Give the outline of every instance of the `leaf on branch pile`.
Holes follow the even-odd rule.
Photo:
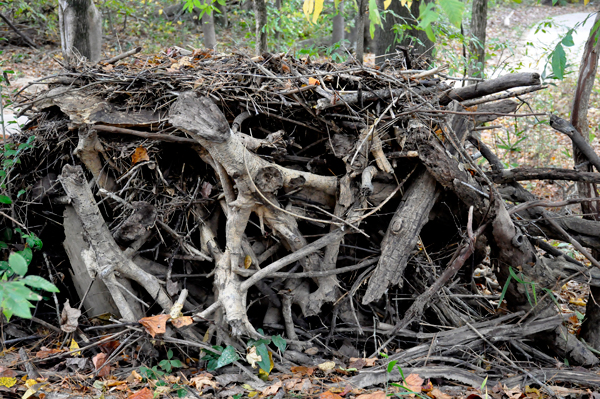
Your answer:
[[[327,361],[318,365],[318,368],[322,371],[326,373],[328,373],[332,372],[335,368],[335,362],[331,361]]]
[[[264,389],[261,393],[262,396],[275,395],[279,390],[282,386],[282,382],[281,381],[277,381],[277,382]]]
[[[1,366],[0,367],[0,377],[16,377],[17,374],[16,373],[14,370]]]
[[[213,185],[206,181],[202,183],[202,186],[200,192],[201,196],[205,199],[207,199],[209,198],[212,191]]]
[[[39,359],[43,359],[53,355],[57,353],[63,352],[63,350],[59,349],[52,349],[45,347],[41,347],[39,351],[36,354],[36,358]]]
[[[320,81],[319,80],[315,78],[309,77],[308,79],[309,85],[320,85]]]
[[[88,358],[68,358],[64,364],[72,370],[77,371],[83,370],[86,366]]]
[[[348,366],[348,368],[355,368],[359,370],[365,367],[373,367],[377,359],[378,358],[350,358],[350,362]]]
[[[313,367],[309,368],[305,366],[295,366],[291,367],[291,372],[299,376],[311,376],[314,372],[315,369]]]
[[[149,388],[145,387],[144,388],[129,396],[127,399],[153,399],[154,397],[153,393]]]
[[[146,149],[144,147],[140,146],[138,147],[137,147],[132,155],[132,162],[134,165],[138,163],[146,161],[150,161],[150,159]]]
[[[78,326],[78,319],[81,315],[81,311],[78,309],[72,308],[69,303],[69,300],[66,300],[63,310],[61,314],[61,325],[60,327],[62,331],[69,333],[75,332]]]
[[[170,316],[168,315],[156,315],[158,316],[147,317],[143,318],[138,321],[145,328],[146,332],[154,338],[158,334],[164,334],[166,331],[166,323]]]
[[[109,375],[110,373],[110,366],[108,365],[104,365],[107,359],[107,355],[104,353],[99,353],[93,357],[92,360],[93,363],[98,377],[104,377]]]
[[[172,325],[178,329],[183,327],[189,325],[193,324],[193,318],[190,316],[182,316],[171,320]]]
[[[212,380],[213,379],[213,375],[209,373],[202,373],[202,374],[195,376],[190,379],[191,382],[199,392],[200,394],[203,392],[204,386],[209,386],[216,390],[218,385],[218,383],[217,382]]]
[[[262,357],[256,353],[256,346],[252,346],[248,351],[246,357],[247,362],[253,367],[251,368],[257,368],[257,362],[260,362],[262,359]]]
[[[308,355],[313,356],[319,353],[319,349],[316,347],[310,347],[312,348],[308,348],[303,352]]]
[[[69,350],[72,351],[79,349],[80,347],[77,342],[73,339],[72,338],[69,348]],[[82,351],[72,352],[72,356],[81,356],[81,352]]]

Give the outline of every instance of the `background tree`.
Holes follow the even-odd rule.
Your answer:
[[[256,23],[256,50],[257,56],[267,51],[267,33],[265,29],[267,21],[267,11],[266,4],[265,0],[254,0],[254,8]]]
[[[425,54],[431,57],[434,46],[433,41],[429,38],[424,30],[417,28],[420,12],[421,0],[412,1],[404,6],[400,0],[393,0],[389,6],[380,26],[376,30],[375,37],[376,47],[375,51],[377,64],[382,64],[386,59],[391,58],[396,55],[395,46],[399,45],[408,47],[413,46],[416,53],[421,54]],[[379,0],[379,6],[383,9],[383,1]],[[400,34],[397,33],[396,25],[400,26]]]
[[[333,19],[332,41],[332,45],[333,44],[339,43],[344,40],[345,36],[345,31],[344,8],[344,1],[339,1],[337,5]]]
[[[102,34],[102,22],[101,17],[92,0],[59,0],[59,25],[63,55],[68,62],[72,62],[76,55],[80,55],[85,57],[92,62],[96,62],[100,60],[101,56]]]
[[[577,85],[575,90],[571,116],[571,123],[587,142],[589,140],[589,126],[587,116],[589,102],[597,71],[600,49],[599,30],[600,20],[600,12],[597,12],[594,26],[586,43],[581,63]],[[581,327],[580,336],[589,344],[596,349],[600,349],[600,288],[591,286],[587,304],[585,318]],[[591,183],[577,182],[579,197],[599,197],[597,185]],[[596,220],[600,220],[600,214],[597,202],[581,203],[581,208],[585,218]],[[575,167],[588,162],[587,158],[577,147],[573,146],[573,158]],[[594,249],[591,255],[596,259],[600,259],[600,251]],[[588,163],[579,170],[593,171],[592,165]]]
[[[217,44],[215,30],[215,10],[208,7],[203,11],[202,17],[202,26],[204,42],[204,46],[209,49],[215,49]],[[211,0],[205,0],[205,5],[210,6],[211,4]]]
[[[485,67],[485,46],[486,38],[487,16],[487,0],[473,0],[472,5],[471,34],[471,39],[469,43],[469,48],[470,60],[468,66],[468,76],[482,78]],[[471,85],[475,81],[470,81]]]

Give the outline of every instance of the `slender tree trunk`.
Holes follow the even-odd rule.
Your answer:
[[[256,23],[256,54],[259,55],[267,51],[267,33],[263,30],[267,22],[267,13],[266,4],[265,0],[254,0],[254,7]]]
[[[345,32],[345,27],[344,14],[343,9],[344,5],[343,1],[339,1],[337,12],[333,18],[332,44],[339,43],[344,40]]]
[[[357,14],[356,21],[357,38],[356,39],[356,57],[359,63],[362,65],[364,61],[364,34],[365,18],[366,6],[367,0],[358,0],[359,9]]]
[[[472,7],[471,34],[471,40],[469,44],[469,51],[470,55],[468,76],[473,77],[482,78],[484,74],[485,62],[485,46],[486,38],[487,16],[487,0],[473,0]],[[475,82],[471,80],[470,84],[474,84]]]
[[[89,61],[94,63],[100,60],[101,56],[102,34],[101,16],[94,4],[92,0],[59,0],[59,27],[61,35],[61,45],[64,57],[70,64],[79,56],[83,56]]]
[[[571,117],[571,124],[582,134],[586,141],[589,140],[589,132],[587,116],[589,105],[590,96],[597,72],[600,49],[600,40],[598,40],[598,30],[592,30],[586,44],[581,63],[577,85],[575,93]],[[591,286],[586,309],[586,315],[581,327],[580,336],[595,349],[600,350],[600,288]],[[585,218],[596,220],[600,220],[600,214],[597,201],[580,204]],[[595,184],[578,182],[577,186],[580,197],[598,197],[598,191]],[[586,157],[573,145],[573,155],[575,167],[587,161]],[[595,259],[599,259],[600,251],[594,249],[591,254]],[[593,167],[589,164],[581,169],[587,171],[592,171]],[[600,13],[597,13],[594,27],[600,20]]]
[[[205,12],[202,17],[202,25],[204,40],[204,46],[208,49],[215,49],[217,44],[216,39],[214,19],[214,11],[209,12]],[[211,0],[205,0],[205,4],[212,4]]]
[[[283,0],[276,0],[275,3],[275,7],[277,10],[278,20],[277,29],[274,36],[275,40],[277,41],[279,40],[281,36],[279,23],[281,21],[279,17],[281,15],[282,1]]]
[[[375,33],[376,51],[376,63],[380,64],[384,63],[386,59],[392,58],[395,54],[395,45],[398,44],[407,47],[414,47],[415,52],[419,54],[424,54],[431,57],[433,49],[433,44],[424,31],[418,30],[414,28],[418,23],[417,19],[419,15],[419,6],[422,0],[416,0],[412,2],[410,9],[405,6],[402,6],[400,1],[392,1],[388,8],[391,12],[386,15],[382,26],[377,28]],[[395,24],[406,25],[413,27],[404,31],[402,37],[397,37],[393,29]],[[378,1],[381,10],[383,8],[383,1]]]

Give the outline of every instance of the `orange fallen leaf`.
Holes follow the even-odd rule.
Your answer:
[[[424,381],[418,374],[409,374],[405,379],[405,386],[415,393],[419,393],[421,392],[421,388]]]
[[[144,388],[129,396],[127,399],[153,399],[154,397],[153,393],[149,388],[145,387]]]
[[[170,316],[168,315],[156,315],[158,316],[147,317],[140,319],[139,323],[143,325],[146,331],[154,338],[156,334],[164,334],[166,331],[166,323]]]
[[[60,349],[52,349],[45,347],[41,347],[40,352],[39,350],[36,354],[36,358],[41,359],[47,358],[48,357],[54,354],[62,352],[62,350]]]
[[[289,66],[284,63],[283,65],[282,63],[282,68],[283,72],[288,73],[292,72],[291,71]]]
[[[140,162],[149,161],[150,159],[146,149],[144,147],[140,146],[136,148],[136,149],[132,155],[132,164],[136,164]]]
[[[104,377],[109,375],[110,373],[110,366],[108,365],[104,365],[107,359],[107,355],[104,353],[99,353],[93,357],[92,360],[93,363],[98,377]]]
[[[319,396],[320,399],[342,399],[342,397],[330,391],[326,391],[322,393]]]
[[[195,385],[196,389],[201,392],[202,392],[203,388],[203,386],[209,386],[213,388],[213,389],[217,389],[217,382],[212,380],[213,376],[212,374],[208,373],[203,373],[190,378],[190,382]]]
[[[193,324],[193,318],[190,316],[182,316],[171,320],[171,323],[178,329],[188,325]]]
[[[309,77],[308,82],[309,80],[309,85],[320,85],[320,81],[319,80],[315,78]]]
[[[356,399],[384,399],[387,397],[386,396],[385,392],[381,391],[377,391],[369,394],[363,394],[356,397]]]
[[[244,260],[244,268],[247,269],[252,265],[252,259],[250,255],[246,255],[245,259]]]

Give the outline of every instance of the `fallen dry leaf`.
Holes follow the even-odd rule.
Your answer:
[[[247,354],[246,357],[247,362],[253,367],[251,368],[257,368],[257,363],[261,361],[262,361],[262,357],[256,353],[256,346],[254,346],[249,349]]]
[[[36,358],[41,359],[43,359],[57,353],[63,352],[63,350],[59,349],[52,349],[45,347],[41,347],[40,352],[39,350],[36,354]]]
[[[320,85],[320,81],[319,80],[315,78],[309,77],[308,81],[309,83],[309,85]]]
[[[136,164],[140,162],[149,161],[150,159],[146,149],[144,147],[140,146],[138,147],[137,147],[132,155],[132,164]]]
[[[213,375],[209,373],[204,373],[191,377],[190,382],[195,385],[196,389],[201,393],[203,389],[204,386],[209,386],[213,388],[213,389],[217,389],[217,382],[212,380],[213,379]]]
[[[297,383],[301,381],[301,379],[299,378],[292,378],[284,381],[284,388],[287,390],[292,390]]]
[[[105,361],[106,363],[107,355],[104,353],[99,353],[93,357],[92,360],[93,363],[98,377],[104,377],[109,375],[110,373],[110,366],[108,365],[104,365]]]
[[[416,393],[420,393],[421,392],[421,388],[424,381],[418,374],[409,374],[405,379],[405,386],[412,391]]]
[[[452,399],[452,396],[448,395],[441,391],[437,388],[433,388],[429,394],[429,396],[433,396],[436,399]]]
[[[16,372],[3,366],[0,366],[0,377],[16,377]]]
[[[147,317],[140,319],[139,323],[143,325],[146,331],[154,338],[156,334],[164,334],[166,331],[166,323],[170,316],[168,315],[156,315],[158,316]]]
[[[326,373],[328,373],[334,370],[335,366],[335,363],[332,361],[328,361],[318,365],[318,368],[322,371]]]
[[[78,319],[81,315],[81,311],[78,309],[72,308],[69,303],[69,300],[66,300],[63,310],[61,314],[61,323],[60,327],[62,331],[69,333],[75,332],[78,326]]]
[[[9,388],[16,384],[17,380],[16,378],[12,377],[0,377],[0,387],[4,386],[5,387]]]
[[[298,374],[302,376],[307,375],[305,376],[310,376],[313,374],[315,369],[312,367],[298,366],[294,366],[292,367],[291,368],[291,372],[294,374]]]
[[[202,183],[202,187],[201,188],[200,193],[203,198],[208,199],[211,193],[213,187],[210,183],[205,181],[205,182]]]
[[[262,391],[261,394],[262,396],[273,395],[277,393],[278,391],[282,386],[282,382],[280,381],[277,382],[271,385]]]
[[[387,397],[386,396],[385,392],[381,391],[377,391],[369,394],[363,394],[356,397],[356,399],[384,399]]]
[[[316,347],[310,347],[312,348],[307,348],[304,352],[308,355],[313,356],[319,353],[319,349]]]
[[[510,399],[519,399],[522,395],[523,393],[519,386],[516,386],[511,389],[510,389],[506,386],[503,387],[504,392],[509,398]]]
[[[319,395],[319,399],[342,399],[342,397],[341,396],[330,391],[325,391]]]
[[[129,396],[127,399],[153,399],[154,397],[153,393],[149,388],[145,387],[144,388]]]
[[[172,325],[178,329],[183,327],[189,325],[193,324],[193,318],[190,316],[182,316],[171,320]]]

